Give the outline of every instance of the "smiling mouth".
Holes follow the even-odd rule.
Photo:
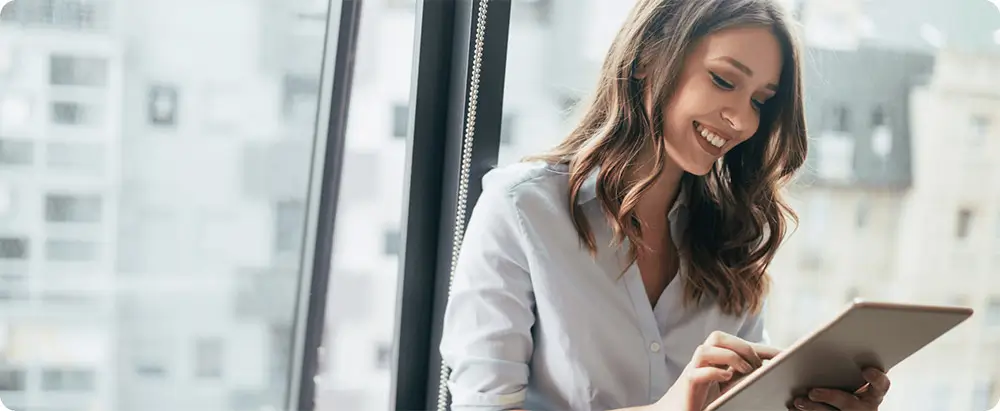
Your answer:
[[[718,135],[702,126],[701,124],[695,121],[693,124],[696,132],[698,134],[710,144],[716,148],[720,148],[726,144],[728,140]]]

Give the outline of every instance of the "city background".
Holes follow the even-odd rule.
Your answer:
[[[328,4],[313,0],[13,0],[0,12],[0,398],[14,411],[145,410],[267,411],[280,409],[289,372],[295,292]],[[806,42],[806,98],[812,143],[808,166],[789,193],[802,222],[773,265],[775,284],[767,311],[769,333],[778,346],[793,342],[856,297],[972,306],[978,315],[893,371],[894,388],[883,411],[987,410],[1000,397],[1000,275],[1000,169],[1000,76],[1000,11],[988,0],[787,0],[801,22]],[[318,398],[320,410],[377,410],[388,408],[403,185],[416,12],[415,0],[364,1],[336,234]],[[568,131],[596,80],[600,60],[632,2],[617,0],[513,0],[500,160],[503,165],[557,143]]]

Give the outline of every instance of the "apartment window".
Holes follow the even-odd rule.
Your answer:
[[[380,343],[376,345],[375,355],[376,369],[389,369],[392,358],[392,350],[390,345],[386,343]]]
[[[105,164],[105,153],[103,143],[48,143],[46,153],[46,166],[52,169],[66,170],[96,174],[104,171]]]
[[[76,102],[59,101],[51,103],[51,122],[58,125],[77,126],[94,124],[96,118],[96,114],[92,105]]]
[[[968,209],[960,209],[957,216],[956,227],[956,237],[960,239],[964,239],[968,237],[970,233],[972,223],[973,215],[972,211]]]
[[[76,195],[48,194],[45,200],[45,213],[46,221],[57,223],[96,223],[102,221],[102,198],[98,195]]]
[[[222,377],[224,365],[223,363],[224,353],[222,340],[214,338],[196,340],[195,349],[195,375],[199,378],[208,378],[217,379]]]
[[[394,104],[392,108],[392,136],[398,138],[405,138],[408,131],[408,126],[409,106],[405,104]]]
[[[52,26],[67,29],[87,30],[102,29],[106,28],[106,15],[107,5],[106,1],[82,0],[45,0],[23,1],[19,0],[10,2],[3,10],[3,15],[0,20],[7,21],[14,21],[27,25],[35,25]]]
[[[57,102],[52,104],[52,122],[56,124],[69,125],[75,125],[83,122],[84,114],[84,109],[81,104],[70,102]]]
[[[383,238],[384,246],[384,254],[394,256],[399,254],[401,245],[401,240],[399,231],[394,229],[389,229],[384,232],[384,240]]]
[[[1000,327],[1000,297],[993,297],[989,299],[989,300],[986,312],[985,319],[987,326],[992,327]]]
[[[2,370],[0,373],[0,391],[23,391],[25,388],[25,370]]]
[[[836,105],[832,111],[832,131],[843,132],[849,132],[850,118],[849,109],[843,105]]]
[[[85,262],[97,260],[100,249],[99,244],[91,241],[71,240],[48,240],[46,243],[46,260],[54,262]]]
[[[146,378],[162,378],[166,376],[167,372],[164,366],[161,364],[147,363],[149,364],[139,364],[135,366],[134,370],[135,374],[141,377]]]
[[[93,391],[95,386],[95,376],[93,371],[89,370],[55,369],[46,369],[42,371],[42,390],[47,391]]]
[[[516,132],[517,120],[517,116],[513,114],[505,114],[502,120],[500,136],[500,143],[504,145],[509,145],[514,143],[514,139]]]
[[[23,260],[29,258],[29,242],[27,238],[7,237],[0,237],[0,259],[6,259]]]
[[[286,74],[283,80],[283,114],[286,119],[297,120],[315,117],[316,113],[318,101],[319,79],[315,76],[304,77],[306,76]],[[325,13],[323,17],[325,22]]]
[[[876,107],[872,113],[872,127],[873,129],[878,127],[887,125],[886,122],[886,118],[885,113],[882,107]]]
[[[34,147],[33,143],[29,141],[7,140],[0,140],[0,165],[21,166],[31,165],[33,163],[34,151]]]
[[[107,60],[102,58],[59,55],[54,55],[50,57],[50,84],[60,86],[74,86],[103,87],[107,86],[108,66]]]
[[[305,212],[305,203],[299,200],[286,200],[277,202],[275,213],[275,243],[274,247],[277,252],[297,252],[301,249]]]
[[[178,98],[178,93],[175,88],[168,86],[153,86],[149,88],[147,106],[149,124],[157,126],[174,126],[177,122]]]

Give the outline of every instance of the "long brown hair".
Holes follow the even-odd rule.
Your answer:
[[[570,165],[570,215],[583,245],[594,255],[597,249],[594,236],[576,201],[583,183],[593,172],[597,172],[597,196],[614,232],[617,246],[629,239],[629,256],[634,263],[638,248],[644,246],[635,214],[636,203],[664,167],[664,141],[658,137],[663,129],[662,109],[674,92],[688,52],[700,38],[723,29],[748,26],[769,27],[781,45],[783,62],[778,93],[762,108],[760,125],[753,137],[731,149],[705,176],[686,175],[690,223],[681,240],[679,252],[688,259],[690,271],[684,279],[685,304],[696,303],[707,297],[715,297],[721,310],[729,315],[760,311],[770,283],[767,269],[785,235],[788,222],[798,220],[793,210],[782,199],[781,188],[805,161],[807,146],[798,40],[784,11],[771,0],[638,0],[614,41],[603,64],[597,89],[579,124],[562,143],[546,154],[529,159]],[[656,152],[653,173],[638,181],[628,178],[638,169],[637,154]],[[655,106],[646,111],[643,102],[644,81],[652,81],[650,89]],[[636,78],[640,69],[649,75]]]

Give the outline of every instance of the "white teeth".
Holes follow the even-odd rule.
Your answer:
[[[711,132],[706,129],[702,128],[699,123],[697,127],[698,131],[701,135],[707,141],[715,147],[720,148],[726,143],[726,140]]]

